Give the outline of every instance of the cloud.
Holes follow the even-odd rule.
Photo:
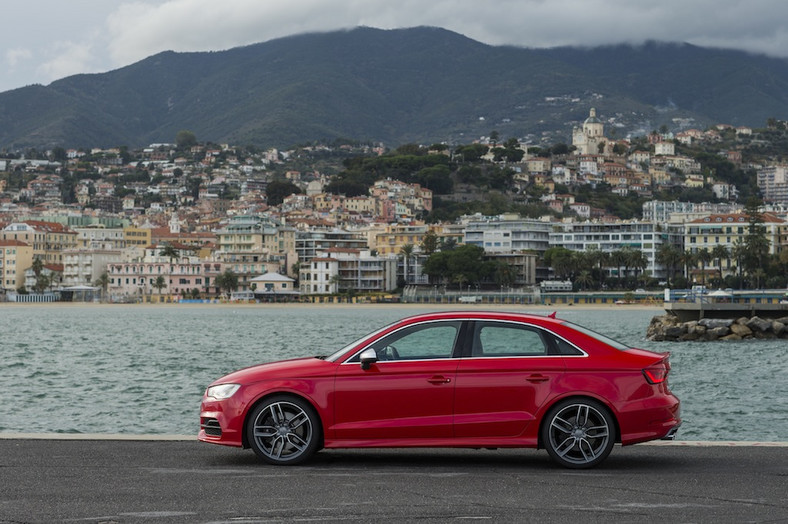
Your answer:
[[[160,0],[124,2],[107,17],[106,29],[109,53],[115,65],[126,65],[165,50],[184,51],[220,50],[306,32],[335,30],[363,25],[385,29],[428,25],[446,28],[491,45],[515,45],[525,47],[551,47],[563,45],[591,46],[626,42],[639,43],[648,40],[687,42],[705,46],[735,48],[781,56],[788,55],[788,36],[784,21],[788,19],[788,5],[782,0],[692,0],[665,0],[645,4],[628,0],[502,0],[480,3],[475,0],[399,0],[289,0],[285,2],[250,0]]]
[[[50,81],[70,74],[102,71],[125,66],[165,50],[185,52],[221,50],[297,34],[365,26],[389,29],[427,25],[446,28],[487,44],[528,47],[589,46],[622,43],[640,43],[646,40],[686,42],[701,46],[733,48],[788,58],[788,4],[783,0],[666,0],[655,2],[633,2],[629,0],[435,0],[287,0],[281,3],[270,0],[82,0],[73,3],[60,0],[28,0],[5,5],[4,19],[12,20],[0,33],[5,68],[0,76],[0,89],[35,82]]]
[[[10,49],[5,52],[5,59],[7,64],[9,68],[14,69],[21,61],[26,61],[32,58],[33,54],[30,49],[22,48],[13,48],[15,49]]]
[[[62,78],[70,75],[88,72],[94,69],[93,65],[95,58],[93,50],[93,46],[89,41],[81,42],[61,41],[53,44],[49,54],[49,59],[38,66],[38,73],[51,80]]]

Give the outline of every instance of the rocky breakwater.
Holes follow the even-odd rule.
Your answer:
[[[666,314],[654,317],[647,330],[647,339],[654,341],[704,341],[727,340],[788,338],[788,317],[769,319],[757,317],[733,319],[705,318],[698,321],[680,322],[675,315]]]

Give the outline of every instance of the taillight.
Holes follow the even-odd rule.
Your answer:
[[[667,355],[663,360],[656,364],[643,369],[643,373],[647,381],[651,384],[659,384],[666,381],[670,368],[669,359]]]

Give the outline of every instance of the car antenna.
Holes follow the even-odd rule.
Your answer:
[[[557,311],[554,311],[546,316],[548,316],[548,318],[555,319],[556,317]]]

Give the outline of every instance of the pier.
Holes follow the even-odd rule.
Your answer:
[[[697,321],[705,318],[720,319],[737,319],[743,317],[751,318],[756,317],[774,319],[788,316],[788,293],[784,290],[749,290],[739,291],[727,290],[707,291],[703,289],[683,290],[673,290],[665,289],[664,309],[667,313],[676,317],[682,322]]]

